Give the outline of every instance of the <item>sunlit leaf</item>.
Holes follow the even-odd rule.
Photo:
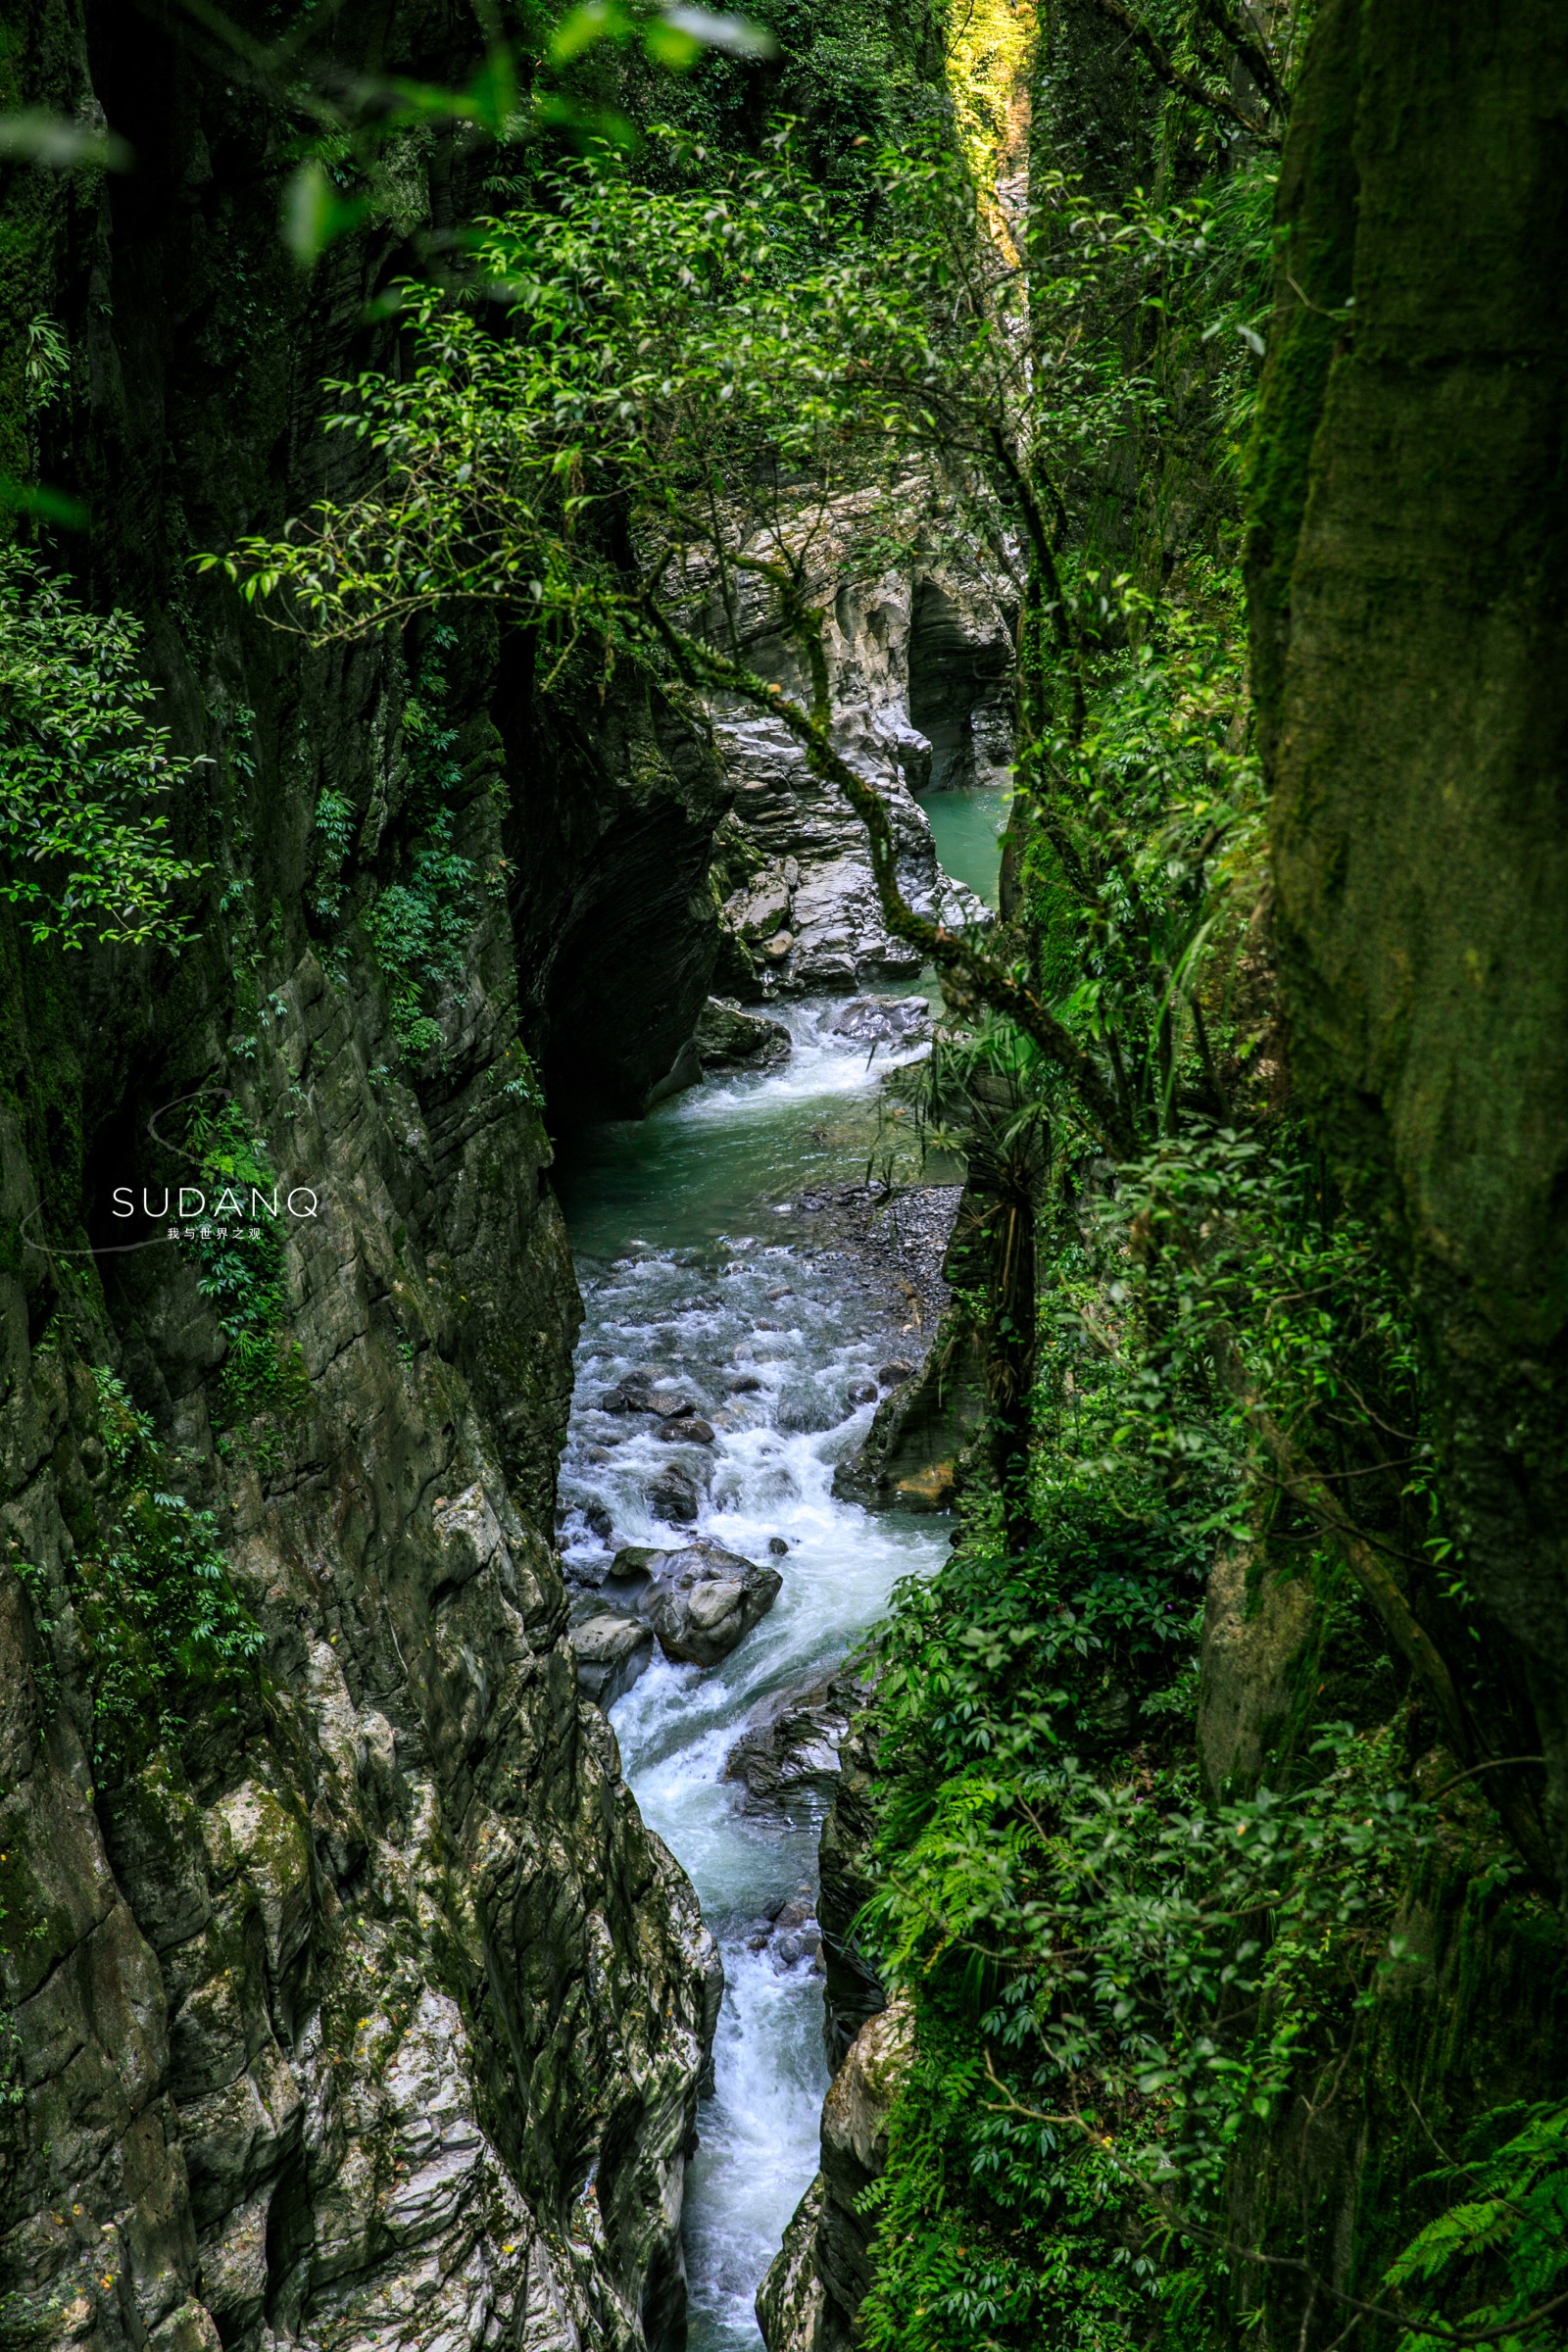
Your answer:
[[[583,4],[571,9],[556,29],[547,52],[548,63],[558,66],[569,63],[605,38],[622,38],[633,29],[633,21],[628,11],[615,0],[583,0]]]
[[[324,166],[313,158],[293,173],[285,189],[282,212],[283,241],[301,267],[312,268],[329,243],[360,224],[369,211],[368,199],[362,196],[343,200]]]
[[[90,127],[40,109],[0,115],[0,155],[60,170],[89,167],[125,171],[131,168],[133,154],[124,140],[106,128]]]

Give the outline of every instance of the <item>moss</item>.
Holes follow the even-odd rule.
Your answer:
[[[1354,146],[1359,15],[1357,0],[1324,0],[1295,101],[1276,210],[1279,250],[1274,307],[1254,432],[1248,462],[1248,560],[1251,604],[1252,683],[1266,744],[1278,722],[1285,642],[1289,632],[1291,573],[1307,499],[1312,455],[1334,358],[1348,339],[1357,191]]]
[[[1377,1200],[1393,1249],[1409,1269],[1440,1406],[1444,1476],[1472,1585],[1528,1679],[1552,1776],[1557,1865],[1568,1875],[1568,851],[1561,822],[1568,769],[1560,682],[1568,667],[1568,481],[1561,457],[1568,367],[1564,286],[1551,256],[1568,232],[1561,123],[1568,105],[1568,19],[1541,0],[1498,18],[1463,15],[1440,42],[1415,0],[1332,0],[1319,21],[1286,157],[1276,349],[1265,376],[1252,488],[1254,667],[1272,796],[1275,928],[1297,1088],[1346,1184]]]

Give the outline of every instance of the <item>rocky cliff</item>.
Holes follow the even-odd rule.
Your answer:
[[[919,793],[1004,782],[1010,754],[1011,630],[1007,615],[984,580],[944,559],[924,493],[907,484],[900,513],[912,553],[892,568],[875,552],[882,510],[866,498],[846,499],[813,522],[812,555],[822,579],[823,646],[832,685],[835,744],[850,765],[877,787],[890,807],[905,896],[920,914],[960,925],[990,919],[972,894],[941,872]],[[728,990],[755,999],[918,972],[919,956],[888,934],[879,908],[862,826],[837,790],[810,775],[804,751],[777,721],[739,704],[714,711],[714,740],[734,798],[717,837],[712,880],[723,931],[719,969]],[[795,650],[779,638],[768,596],[748,576],[727,617],[714,599],[704,617],[715,634],[732,625],[742,657],[762,674],[797,692],[805,690]]]
[[[511,2343],[537,2352],[679,2340],[681,2182],[718,1979],[688,1884],[631,1804],[603,1716],[579,1700],[550,1523],[577,1306],[533,1067],[571,1070],[578,1104],[634,1106],[696,1018],[717,941],[704,871],[723,786],[689,716],[640,693],[540,702],[519,653],[477,626],[318,655],[264,627],[188,563],[355,478],[318,439],[318,385],[385,345],[368,300],[478,191],[479,153],[421,134],[400,159],[403,207],[296,270],[276,230],[298,120],[247,55],[173,19],[36,0],[5,54],[3,100],[121,132],[135,168],[118,174],[16,164],[0,190],[6,267],[1,462],[14,478],[70,483],[92,522],[58,548],[89,602],[138,616],[176,750],[201,759],[173,815],[180,849],[208,866],[185,954],[35,951],[4,916],[0,1841],[0,2333],[18,2346]],[[470,71],[481,41],[464,11],[414,3],[356,24],[359,70]],[[59,337],[65,370],[42,387],[23,367],[34,318]],[[607,1015],[610,967],[656,1013],[632,1039]],[[216,1198],[232,1179],[256,1226],[219,1240]],[[204,1201],[169,1238],[182,1184]]]
[[[1451,11],[1435,45],[1423,11],[1390,0],[1367,12],[1335,3],[1317,23],[1285,162],[1279,212],[1286,242],[1264,386],[1251,556],[1254,665],[1271,777],[1279,939],[1297,1072],[1341,1164],[1367,1190],[1406,1260],[1444,1407],[1446,1471],[1477,1592],[1522,1662],[1546,1758],[1558,1879],[1568,1871],[1568,1575],[1562,1464],[1568,1245],[1568,944],[1563,927],[1565,781],[1562,414],[1564,389],[1562,117],[1568,101],[1568,28],[1550,6],[1526,6],[1502,21]]]

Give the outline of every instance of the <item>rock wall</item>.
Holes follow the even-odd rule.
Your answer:
[[[476,194],[482,159],[450,142],[410,140],[406,216],[342,240],[306,275],[276,233],[293,133],[276,92],[202,31],[95,1],[32,0],[5,55],[3,99],[116,127],[135,154],[124,175],[11,167],[1,185],[0,464],[72,488],[93,524],[60,547],[86,598],[137,613],[177,750],[203,758],[172,814],[178,848],[211,865],[184,955],[36,952],[6,909],[0,936],[0,2335],[26,2347],[513,2344],[529,2352],[637,2352],[681,2334],[680,2186],[719,1982],[689,1885],[635,1813],[603,1716],[580,1700],[549,1529],[578,1306],[528,1054],[575,1064],[582,1103],[634,1101],[696,1016],[717,937],[703,872],[723,788],[689,716],[646,698],[540,709],[515,655],[483,627],[307,655],[187,562],[354,483],[354,460],[322,456],[318,383],[375,355],[368,299]],[[146,1220],[118,1254],[112,1188],[188,1183],[191,1100],[221,1113],[317,1210],[282,1220],[281,1313],[257,1387],[199,1252]],[[355,24],[362,69],[462,74],[482,46],[466,11],[412,0]],[[580,949],[610,898],[663,910],[614,943],[622,985],[661,1010],[632,1041],[607,1035],[602,972]],[[389,914],[440,850],[444,955],[399,942]],[[32,315],[58,326],[71,369],[51,402],[30,405],[21,363]],[[171,1610],[259,1629],[254,1660],[172,1641]]]
[[[989,591],[929,556],[907,571],[869,570],[860,549],[876,518],[864,501],[847,501],[817,536],[816,553],[832,592],[824,597],[824,644],[833,687],[836,746],[847,761],[882,791],[893,818],[902,886],[918,913],[959,924],[990,919],[974,896],[941,872],[919,792],[1004,781],[1010,753],[1011,633],[1006,616]],[[862,826],[838,792],[809,775],[804,752],[776,719],[736,704],[715,710],[715,737],[734,802],[717,837],[712,876],[724,934],[719,966],[725,988],[755,1001],[781,993],[851,986],[876,976],[910,975],[919,970],[919,956],[889,935],[880,915]],[[735,622],[744,657],[764,675],[801,692],[797,658],[775,633],[763,594],[748,584]]]
[[[1278,942],[1298,1080],[1349,1178],[1368,1191],[1410,1273],[1446,1419],[1445,1471],[1475,1590],[1527,1670],[1549,1776],[1558,1875],[1568,1882],[1568,607],[1561,424],[1568,371],[1560,252],[1568,223],[1560,152],[1568,86],[1568,23],[1544,0],[1500,15],[1385,0],[1365,9],[1332,0],[1317,23],[1285,159],[1279,212],[1287,242],[1263,388],[1251,559],[1255,676],[1272,786]]]

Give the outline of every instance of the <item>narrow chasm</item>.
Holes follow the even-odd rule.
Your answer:
[[[1568,2352],[1568,8],[1436,0],[10,0],[0,31],[0,2352]]]
[[[948,1550],[950,1521],[905,1508],[878,1513],[835,1494],[835,1473],[858,1453],[879,1405],[906,1391],[927,1353],[946,1296],[941,1269],[959,1195],[956,1185],[863,1179],[880,1138],[883,1076],[929,1054],[928,1004],[885,983],[885,993],[792,1003],[778,1027],[789,1050],[771,1069],[718,1071],[639,1122],[587,1130],[573,1138],[560,1180],[585,1308],[561,1491],[560,1534],[582,1681],[607,1708],[641,1813],[690,1874],[723,1959],[724,1994],[687,2187],[685,2235],[693,2352],[741,2352],[760,2343],[754,2301],[795,2208],[816,2170],[820,2103],[830,2079],[817,1843],[825,1808],[845,1770],[841,1750],[865,1695],[851,1657],[902,1579],[926,1579]]]

